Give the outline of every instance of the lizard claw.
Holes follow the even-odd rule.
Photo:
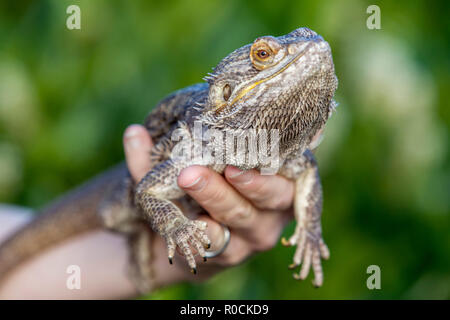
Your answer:
[[[281,243],[282,245],[288,247],[286,246],[291,246],[291,243],[288,241],[287,241],[285,237],[282,237],[281,239]]]
[[[187,261],[192,273],[197,274],[197,267],[193,252],[195,252],[202,256],[204,261],[206,261],[205,247],[210,246],[210,241],[204,231],[206,228],[205,222],[187,220],[186,222],[171,232],[170,232],[165,236],[168,248],[169,263],[172,264],[172,261],[176,248],[179,247],[184,256]]]

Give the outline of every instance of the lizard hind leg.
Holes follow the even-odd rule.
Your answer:
[[[296,178],[295,183],[295,190],[294,211],[297,224],[294,233],[288,240],[282,238],[281,243],[286,246],[297,246],[293,259],[293,263],[288,268],[293,269],[301,265],[300,272],[293,275],[296,280],[305,280],[312,266],[314,274],[313,286],[320,287],[323,283],[323,273],[321,259],[328,259],[330,254],[329,250],[322,237],[321,219],[322,205],[322,190],[317,166],[311,154],[308,151],[302,158],[297,160],[297,165],[303,168],[300,172],[295,174],[296,177],[291,176],[288,178]]]

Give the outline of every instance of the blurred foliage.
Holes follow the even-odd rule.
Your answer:
[[[179,1],[141,1],[71,0],[31,1],[1,1],[0,6],[0,201],[37,208],[123,158],[121,135],[128,124],[141,122],[155,103],[173,90],[198,82],[226,54],[262,35],[281,35],[301,26],[307,26],[321,34],[332,45],[337,74],[340,81],[336,99],[340,105],[328,124],[325,138],[318,152],[325,197],[323,220],[324,237],[332,251],[331,259],[324,263],[325,285],[319,290],[314,290],[310,283],[295,283],[286,267],[290,262],[294,250],[280,247],[252,258],[243,265],[229,270],[202,284],[180,284],[148,296],[155,299],[204,299],[213,298],[283,299],[450,298],[449,228],[450,190],[449,133],[449,30],[447,1],[308,1],[217,1],[201,0]],[[366,268],[373,263],[381,267],[382,289],[370,291],[366,286]],[[81,30],[68,30],[66,8],[72,4],[79,4],[82,13]],[[381,7],[381,30],[368,30],[366,9],[372,3]],[[292,223],[283,234],[289,236],[293,229]]]

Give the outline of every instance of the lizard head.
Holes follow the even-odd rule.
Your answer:
[[[307,28],[299,28],[286,35],[278,37],[267,36],[259,37],[254,42],[236,50],[223,59],[205,79],[209,85],[209,91],[205,109],[204,119],[209,123],[231,129],[244,129],[248,128],[265,129],[279,129],[284,135],[291,136],[305,135],[304,140],[311,139],[323,126],[334,108],[333,96],[337,86],[337,79],[335,75],[330,46],[320,35]]]

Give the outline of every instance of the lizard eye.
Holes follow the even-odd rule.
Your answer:
[[[258,70],[262,70],[271,66],[275,64],[275,56],[281,48],[281,46],[275,38],[269,36],[265,37],[257,38],[251,47],[250,52],[250,59],[254,67]]]
[[[223,99],[226,101],[228,101],[231,95],[231,91],[232,91],[230,86],[231,85],[227,84],[223,87]]]
[[[265,43],[259,43],[259,45],[254,47],[251,53],[251,59],[253,64],[258,70],[262,70],[269,66],[270,66],[271,62],[273,59],[273,54],[271,48]]]
[[[263,60],[267,59],[270,55],[266,50],[260,49],[262,50],[258,50],[257,53],[256,53],[258,57],[262,60]]]

